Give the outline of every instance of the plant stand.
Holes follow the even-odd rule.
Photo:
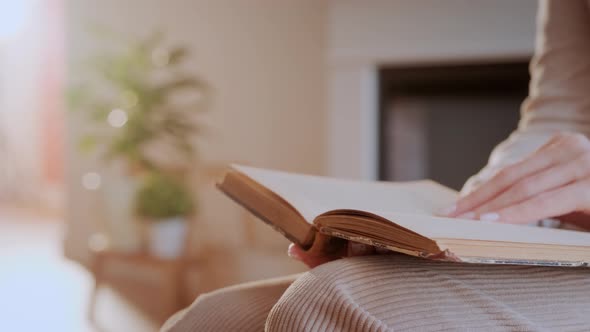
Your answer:
[[[132,254],[105,250],[99,252],[95,252],[92,264],[90,268],[95,278],[95,283],[88,309],[89,318],[91,322],[96,323],[95,315],[98,291],[101,287],[106,286],[110,287],[121,295],[156,323],[160,325],[171,315],[190,304],[191,299],[186,298],[184,274],[185,270],[198,264],[198,260],[189,260],[184,257],[176,259],[161,259],[142,253]]]

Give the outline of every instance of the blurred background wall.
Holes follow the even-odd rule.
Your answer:
[[[325,51],[326,47],[325,26],[327,3],[320,1],[194,1],[144,1],[75,1],[67,4],[68,63],[72,66],[86,55],[103,47],[88,31],[96,24],[130,36],[144,36],[156,29],[161,29],[173,41],[187,46],[194,55],[189,70],[200,73],[213,89],[213,104],[207,116],[209,132],[202,145],[202,158],[206,163],[221,164],[233,161],[256,165],[310,173],[323,173],[325,165]],[[194,233],[196,246],[200,248],[210,246],[239,249],[244,246],[265,247],[262,256],[275,251],[282,261],[281,266],[294,265],[283,258],[287,243],[259,222],[247,222],[234,204],[217,192],[210,183],[200,191],[199,221]],[[95,226],[109,217],[104,207],[110,202],[104,191],[87,191],[81,185],[81,179],[86,172],[95,171],[96,164],[90,158],[80,155],[71,140],[68,150],[68,189],[69,193],[67,251],[71,256],[85,260],[88,235],[97,230]],[[70,123],[70,132],[73,138],[81,127],[79,123]],[[254,269],[262,274],[281,274],[280,269],[272,272],[259,266]],[[126,192],[125,188],[107,190],[112,195]],[[244,243],[253,240],[243,236],[253,233],[258,244]],[[103,182],[105,186],[111,185],[108,177]],[[70,68],[69,75],[76,75],[76,71]],[[121,187],[122,180],[113,185]],[[245,231],[246,226],[254,229]],[[262,276],[258,274],[247,279]]]

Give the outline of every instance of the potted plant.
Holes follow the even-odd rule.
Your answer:
[[[97,153],[100,161],[108,165],[115,161],[120,171],[134,189],[113,188],[104,197],[106,202],[116,201],[107,205],[119,208],[123,205],[127,207],[124,212],[107,211],[112,232],[118,234],[117,229],[133,222],[133,203],[135,199],[135,214],[149,221],[150,234],[148,246],[165,256],[175,255],[173,248],[160,249],[164,237],[169,236],[167,242],[183,245],[177,234],[184,232],[187,214],[195,213],[192,193],[179,179],[190,174],[198,159],[197,142],[201,135],[203,127],[198,115],[208,108],[209,86],[196,75],[192,74],[184,67],[189,53],[185,47],[167,47],[161,34],[155,34],[140,41],[116,39],[119,51],[97,54],[84,63],[83,75],[77,75],[79,80],[70,89],[70,107],[84,124],[84,131],[78,140],[81,151]],[[136,196],[122,201],[120,193],[135,190]],[[120,187],[125,180],[111,181]]]
[[[147,222],[148,251],[154,256],[166,259],[175,258],[181,254],[185,243],[187,220],[195,210],[194,199],[190,192],[181,181],[171,176],[157,172],[152,172],[143,177],[141,184],[138,189],[135,201],[135,211],[138,216]]]
[[[193,167],[197,158],[196,141],[202,133],[203,127],[197,115],[208,108],[207,98],[209,90],[207,84],[197,76],[190,73],[183,66],[188,58],[189,51],[182,47],[165,47],[161,34],[156,34],[146,39],[136,42],[124,40],[125,47],[119,52],[101,54],[93,57],[85,64],[90,66],[85,72],[85,80],[73,85],[70,90],[70,108],[83,115],[87,127],[79,142],[80,149],[84,151],[98,151],[104,161],[121,160],[127,164],[127,170],[133,175],[152,170],[171,172],[185,171]]]

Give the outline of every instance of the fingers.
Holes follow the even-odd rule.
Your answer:
[[[588,150],[588,141],[584,136],[576,134],[564,134],[557,135],[530,156],[519,162],[505,168],[488,181],[471,193],[460,199],[452,209],[449,209],[453,211],[444,215],[451,217],[462,217],[473,218],[474,210],[483,204],[490,201],[508,189],[515,183],[522,179],[560,163],[572,160],[582,153]]]
[[[331,256],[318,255],[307,252],[297,245],[293,243],[291,243],[288,248],[288,255],[292,258],[298,260],[302,262],[309,267],[312,268],[328,262],[334,260],[335,258]]]
[[[489,212],[481,215],[479,219],[490,221],[500,221],[510,223],[527,223],[553,216],[558,216],[567,214],[573,211],[584,209],[590,198],[590,180],[585,180],[545,192],[517,204],[501,209],[496,212]]]
[[[590,212],[586,210],[574,212],[565,215],[559,216],[559,220],[565,223],[590,232]]]
[[[311,268],[315,267],[333,260],[339,258],[332,255],[324,255],[320,253],[315,254],[311,252],[303,250],[302,248],[292,242],[288,248],[288,255],[292,258],[302,262]],[[348,240],[346,251],[346,257],[362,256],[371,255],[376,253],[376,248],[370,245],[349,241]]]
[[[585,154],[572,162],[564,163],[546,169],[524,178],[518,181],[507,189],[489,201],[477,207],[474,212],[476,216],[492,211],[496,211],[502,208],[519,203],[534,196],[542,193],[565,185],[571,182],[582,179],[590,175],[590,155]]]
[[[459,200],[456,204],[455,210],[448,216],[456,217],[471,211],[483,203],[490,200],[508,188],[514,182],[521,178],[550,166],[553,161],[551,159],[544,156],[544,151],[548,150],[550,145],[542,147],[530,157],[522,161],[505,168],[498,173],[490,180],[483,184],[477,189]]]
[[[366,244],[350,241],[348,243],[347,257],[362,256],[364,256],[368,255],[375,254],[375,247]]]

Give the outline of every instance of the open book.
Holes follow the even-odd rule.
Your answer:
[[[561,266],[587,266],[590,262],[590,233],[529,226],[447,218],[435,216],[436,211],[453,203],[457,198],[457,192],[431,181],[403,182],[371,182],[347,180],[282,172],[236,165],[231,165],[218,187],[226,194],[294,242],[307,249],[316,246],[317,238],[341,238],[424,258],[473,263],[516,264]]]

